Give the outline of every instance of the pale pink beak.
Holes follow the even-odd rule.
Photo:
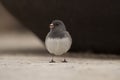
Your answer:
[[[54,28],[54,24],[51,23],[49,27],[50,27],[50,29]]]

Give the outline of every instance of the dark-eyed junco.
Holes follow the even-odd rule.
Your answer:
[[[47,34],[45,42],[46,47],[49,53],[53,54],[54,55],[61,55],[67,52],[70,48],[72,43],[72,39],[69,33],[66,29],[65,25],[64,24],[61,20],[56,20],[52,21],[52,22],[49,27],[50,27],[50,32]],[[52,57],[52,60],[49,62],[55,62]],[[64,59],[62,62],[67,62],[65,58]]]

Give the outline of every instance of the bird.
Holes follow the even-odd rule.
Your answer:
[[[52,54],[56,56],[59,56],[64,54],[68,52],[67,51],[71,48],[72,43],[72,39],[70,34],[69,33],[66,29],[65,24],[64,25],[63,21],[59,20],[53,20],[49,26],[50,30],[47,35],[45,40],[45,44],[46,48],[50,54]],[[55,62],[53,58],[53,56],[50,62],[50,63],[54,63]],[[67,62],[67,61],[64,57],[64,60],[61,62]]]

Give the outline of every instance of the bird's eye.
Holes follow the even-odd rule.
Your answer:
[[[56,23],[55,26],[58,26],[59,24],[60,23]]]

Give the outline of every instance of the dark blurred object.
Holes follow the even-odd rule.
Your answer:
[[[44,40],[46,35],[49,30],[48,26],[53,19],[59,19],[63,21],[67,27],[67,28],[71,34],[73,39],[73,44],[71,50],[76,51],[92,51],[97,52],[116,53],[120,53],[120,8],[119,1],[103,0],[58,0],[1,0],[2,4],[18,19],[28,28],[38,35],[42,40]]]
[[[11,32],[26,32],[27,30],[24,26],[23,28],[23,24],[22,26],[18,20],[16,20],[16,18],[9,13],[7,9],[6,11],[6,7],[5,9],[4,7],[0,2],[0,35],[2,34],[6,33],[4,34],[8,33],[9,34]],[[0,41],[1,39],[1,35],[0,37]],[[1,45],[0,44],[0,46],[1,46]]]

